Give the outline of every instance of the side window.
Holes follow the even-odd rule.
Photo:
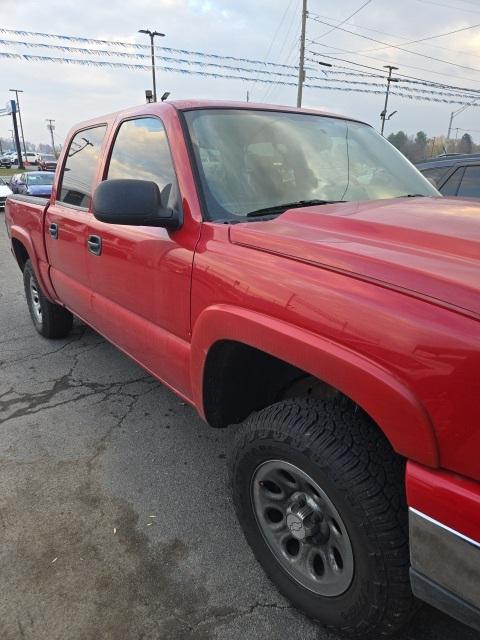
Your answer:
[[[480,198],[480,165],[475,166],[471,166],[466,168],[463,177],[458,194],[458,196],[469,198]]]
[[[67,205],[72,205],[84,208],[89,208],[91,199],[93,182],[96,175],[102,144],[107,127],[103,125],[78,132],[71,141],[61,180],[60,196],[57,195],[57,200]]]
[[[463,172],[463,167],[457,169],[444,184],[440,190],[443,196],[456,196]]]
[[[428,179],[432,179],[435,183],[436,187],[440,183],[442,178],[446,173],[448,171],[448,167],[434,167],[436,168],[421,169],[422,174]]]
[[[178,204],[178,189],[175,173],[165,130],[161,121],[157,118],[146,117],[126,121],[121,124],[114,142],[109,164],[107,179],[136,179],[156,182],[161,192],[163,206],[176,208]]]

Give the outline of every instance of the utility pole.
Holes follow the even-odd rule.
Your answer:
[[[152,68],[153,90],[153,102],[157,102],[156,78],[155,63],[154,38],[156,36],[164,37],[165,34],[155,31],[144,29],[142,29],[137,32],[142,33],[149,35],[151,44],[151,62]]]
[[[390,87],[390,82],[398,82],[398,78],[392,78],[392,71],[398,69],[397,67],[389,65],[384,65],[384,68],[387,68],[389,70],[389,74],[387,78],[387,87],[386,91],[384,108],[380,115],[382,121],[381,130],[381,135],[384,136],[384,131],[387,111],[389,95]]]
[[[17,153],[18,165],[19,169],[24,169],[25,167],[23,162],[22,153],[20,145],[16,114],[17,108],[17,104],[15,100],[11,100],[11,111],[13,126],[13,132]]]
[[[53,150],[53,154],[57,157],[57,153],[55,147],[54,136],[54,132],[55,126],[53,123],[56,121],[53,119],[46,119],[47,125],[47,129],[49,129],[50,130],[52,146]]]
[[[299,109],[302,105],[303,84],[305,80],[305,71],[304,67],[305,51],[306,26],[307,10],[307,0],[303,0],[301,24],[300,52],[299,63],[298,87],[297,94],[297,106]]]
[[[475,105],[475,103],[471,103],[473,104],[468,104],[461,107],[455,111],[452,111],[450,115],[449,125],[448,129],[447,138],[447,144],[450,139],[451,134],[452,130],[453,121],[455,117],[470,107]]]
[[[26,152],[27,154],[24,135],[23,126],[20,107],[18,95],[18,93],[23,93],[23,90],[15,89],[9,89],[10,92],[14,92],[16,95],[17,110],[19,118],[20,128],[23,146],[23,148],[25,156],[25,160],[27,159]]]

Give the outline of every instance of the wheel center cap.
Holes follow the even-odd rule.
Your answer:
[[[289,513],[286,520],[287,526],[291,532],[292,536],[299,540],[303,540],[306,536],[305,528],[301,519],[297,515],[293,513]]]
[[[313,535],[319,530],[321,518],[320,514],[302,496],[288,507],[286,514],[286,524],[292,536],[298,540],[302,541]]]

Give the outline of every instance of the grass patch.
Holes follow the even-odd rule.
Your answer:
[[[1,167],[3,168],[0,168],[0,176],[10,176],[16,173],[18,173],[20,172],[18,168],[19,167],[13,168],[13,167],[9,169],[5,168]]]
[[[36,171],[38,166],[34,166],[30,165],[31,166],[24,168],[26,169],[20,169],[17,167],[12,167],[9,169],[2,167],[0,169],[0,176],[10,176],[18,173],[22,173],[26,171]]]

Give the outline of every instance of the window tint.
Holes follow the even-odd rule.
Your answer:
[[[162,197],[162,205],[176,208],[178,200],[178,188],[165,130],[160,120],[156,118],[140,118],[122,123],[115,140],[109,166],[107,179],[135,179],[152,181],[158,184]]]
[[[102,144],[106,130],[106,126],[100,126],[90,129],[84,130],[76,134],[70,145],[62,177],[59,201],[68,204],[86,208],[90,206],[92,191],[92,186],[96,173]]]
[[[466,168],[463,177],[460,188],[458,192],[458,196],[474,198],[480,198],[480,165],[475,166],[471,166]]]
[[[449,196],[453,196],[457,195],[457,192],[463,172],[463,167],[460,167],[454,172],[441,188],[442,195]]]
[[[414,194],[438,196],[436,189],[395,149],[369,126],[341,119],[307,114],[244,109],[203,109],[184,112],[189,131],[209,219],[218,220],[230,219],[269,207],[282,207],[286,203],[313,199],[330,200],[361,200],[382,199]]]
[[[441,182],[441,178],[449,171],[450,167],[435,167],[437,168],[420,169],[422,174],[429,179],[433,179],[436,185],[437,185]]]

